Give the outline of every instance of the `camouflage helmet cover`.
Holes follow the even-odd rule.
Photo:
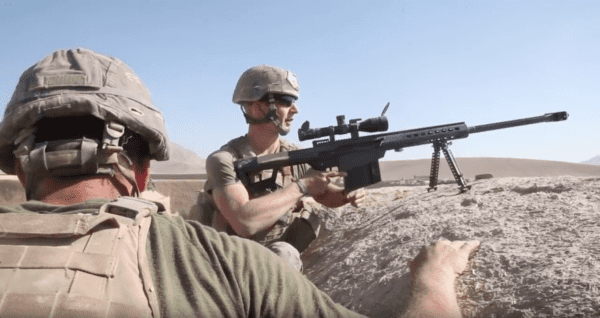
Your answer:
[[[265,95],[269,93],[288,95],[292,96],[297,99],[299,96],[299,86],[297,76],[290,71],[277,67],[265,65],[259,65],[251,68],[245,71],[239,79],[233,94],[233,102],[237,104],[244,102],[258,101]]]
[[[168,160],[168,143],[162,114],[154,105],[149,92],[145,86],[130,68],[120,60],[102,55],[86,49],[56,51],[31,67],[22,74],[11,99],[6,107],[3,120],[0,124],[0,169],[9,174],[14,174],[15,157],[13,153],[17,145],[40,119],[45,118],[92,115],[107,122],[117,122],[143,137],[148,142],[151,158],[157,160]]]

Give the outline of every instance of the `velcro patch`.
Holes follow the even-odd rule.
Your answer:
[[[299,90],[299,85],[297,75],[289,71],[287,71],[287,80],[290,84],[295,90]]]
[[[71,74],[73,75],[68,75],[50,76],[44,77],[44,87],[48,87],[67,86],[86,85],[86,79],[85,75],[81,74]]]

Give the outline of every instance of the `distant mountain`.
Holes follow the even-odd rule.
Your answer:
[[[580,162],[580,163],[585,164],[587,164],[600,165],[600,155],[598,155],[588,160]]]
[[[200,157],[194,152],[172,142],[169,144],[170,150],[170,160],[161,162],[155,161],[151,161],[151,173],[158,174],[205,174],[205,160]]]

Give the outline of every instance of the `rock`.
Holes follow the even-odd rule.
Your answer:
[[[552,313],[557,317],[600,317],[600,300],[597,287],[600,283],[597,242],[600,237],[600,224],[597,213],[600,209],[598,183],[586,181],[589,177],[567,177],[494,178],[475,185],[467,194],[459,194],[455,185],[440,185],[438,191],[427,193],[426,186],[388,187],[367,190],[367,201],[378,200],[361,209],[347,206],[336,209],[322,208],[325,219],[321,236],[314,241],[302,255],[305,266],[304,274],[335,301],[368,316],[379,317],[400,316],[406,306],[407,292],[410,288],[408,262],[414,258],[422,247],[443,238],[480,241],[482,247],[456,282],[459,304],[465,317],[545,317]],[[408,191],[406,197],[398,199],[397,193],[400,188]]]
[[[462,200],[461,205],[462,206],[467,207],[465,206],[470,206],[478,203],[478,201],[473,197],[469,197],[471,198],[466,198]]]
[[[493,174],[480,174],[475,176],[475,180],[490,179],[492,179],[494,177]]]

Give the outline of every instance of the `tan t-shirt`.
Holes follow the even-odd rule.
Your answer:
[[[203,188],[209,195],[215,187],[224,187],[231,184],[242,183],[236,175],[234,167],[234,162],[239,159],[255,157],[256,155],[250,144],[249,138],[246,135],[232,140],[225,145],[219,150],[211,154],[206,161],[207,180]],[[289,151],[301,149],[300,147],[289,142],[280,137],[282,151]],[[293,169],[298,175],[293,176],[297,179],[301,179],[310,168],[308,164],[298,165],[297,169]],[[272,172],[266,170],[262,175],[263,179],[270,177]],[[281,185],[281,174],[278,174],[278,181]]]
[[[246,135],[232,140],[208,157],[206,161],[207,180],[204,189],[206,198],[208,202],[203,209],[203,214],[202,218],[210,225],[219,231],[226,232],[231,235],[236,234],[223,216],[218,212],[215,204],[212,198],[212,190],[217,187],[224,187],[231,184],[242,183],[235,173],[234,164],[235,161],[241,159],[255,157],[256,155],[251,146],[249,138]],[[291,221],[297,216],[309,217],[312,222],[313,230],[318,236],[318,218],[309,214],[302,200],[295,207],[291,207],[289,211],[281,217],[279,221],[270,228],[255,235],[253,239],[264,244],[280,238]],[[307,163],[302,165],[297,165],[287,169],[286,173],[293,176],[286,180],[295,180],[303,177],[310,167]],[[252,183],[271,178],[273,171],[263,171],[249,176]],[[300,147],[289,142],[284,139],[280,139],[280,151],[291,151],[300,149]],[[251,198],[255,198],[270,194],[270,190],[261,190],[256,192],[249,190],[249,194]],[[284,185],[282,173],[278,173],[276,182],[279,187],[283,187]],[[304,211],[308,213],[301,213]]]

